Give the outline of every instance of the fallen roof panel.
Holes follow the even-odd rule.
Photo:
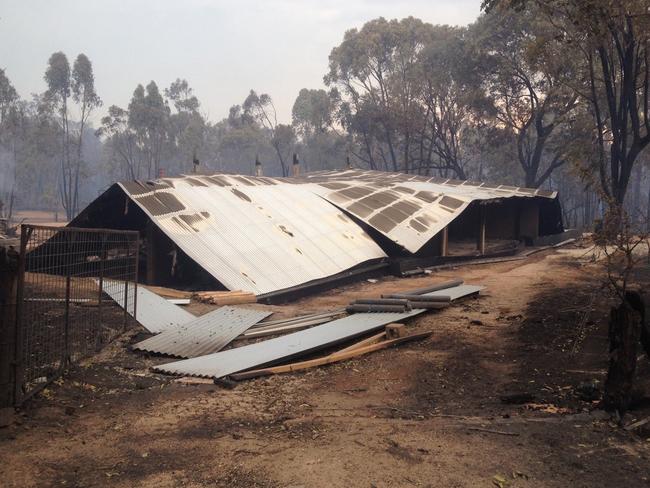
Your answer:
[[[140,324],[153,333],[161,332],[169,328],[187,323],[196,319],[194,315],[178,306],[171,303],[167,300],[141,286],[137,286],[137,315],[136,319]],[[104,292],[108,294],[120,307],[124,308],[125,285],[123,281],[110,280],[104,279],[103,282]],[[134,316],[133,300],[129,300],[129,305],[127,312],[132,316]],[[129,283],[130,287],[134,287],[133,283]]]
[[[404,313],[393,313],[355,314],[318,326],[276,338],[253,344],[187,360],[161,365],[154,367],[156,371],[174,374],[219,378],[237,372],[258,366],[267,365],[279,360],[305,354],[358,336],[370,331],[378,329],[389,323],[408,318],[423,312],[420,309]]]
[[[191,358],[212,353],[219,351],[234,339],[255,324],[269,316],[273,312],[236,307],[222,307],[181,325],[168,329],[157,335],[134,345],[134,349],[186,358]]]
[[[389,323],[406,319],[422,313],[426,310],[417,309],[402,313],[358,313],[304,330],[261,342],[186,360],[161,365],[154,367],[156,371],[173,374],[217,378],[255,367],[260,367],[301,355],[339,343],[378,329]],[[437,291],[425,295],[445,295],[457,298],[477,293],[483,287],[471,285],[460,285],[462,286]]]

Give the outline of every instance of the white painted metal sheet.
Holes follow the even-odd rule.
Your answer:
[[[136,320],[144,327],[153,333],[159,333],[169,328],[184,324],[196,319],[194,315],[143,287],[139,286],[137,289],[137,304],[136,311],[137,315]],[[125,285],[123,281],[119,281],[104,279],[103,281],[104,291],[119,305],[124,309],[124,303]],[[134,317],[133,305],[133,301],[129,299],[129,305],[127,312]],[[134,286],[133,283],[129,283],[129,287]]]
[[[217,180],[217,176],[197,176],[162,180],[152,186],[139,188],[136,183],[120,184],[131,197],[174,242],[191,258],[229,289],[250,291],[258,295],[288,288],[334,275],[367,261],[387,256],[364,230],[338,209],[327,202],[305,185],[262,179],[260,184],[252,184],[253,179],[223,175]]]
[[[330,346],[380,328],[389,323],[405,319],[418,314],[423,310],[414,310],[409,312],[399,313],[354,314],[325,324],[269,340],[200,357],[154,367],[156,371],[174,374],[219,378],[237,372],[256,367],[261,367],[282,359],[286,359]]]
[[[134,345],[134,349],[186,358],[190,358],[213,353],[219,351],[234,339],[255,324],[269,316],[273,312],[237,307],[221,307],[184,324],[170,328],[155,336]]]

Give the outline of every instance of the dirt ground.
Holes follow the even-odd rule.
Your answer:
[[[429,339],[311,371],[241,382],[233,390],[214,385],[185,385],[149,371],[149,367],[166,359],[130,352],[125,347],[143,337],[136,331],[109,346],[98,356],[79,366],[24,407],[13,426],[0,430],[0,484],[4,486],[227,487],[490,487],[561,487],[650,486],[650,425],[629,433],[596,408],[607,365],[607,316],[611,302],[602,288],[603,266],[586,262],[584,249],[567,248],[535,254],[526,260],[451,269],[420,278],[400,279],[388,277],[376,283],[360,283],[275,308],[274,318],[340,307],[355,298],[417,287],[455,277],[486,286],[480,297],[408,321],[409,331],[434,331]],[[641,393],[634,409],[622,420],[627,423],[650,415],[650,402]],[[638,385],[650,393],[650,362],[644,357],[639,362]]]

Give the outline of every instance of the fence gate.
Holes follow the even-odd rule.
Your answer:
[[[16,310],[14,400],[18,404],[45,387],[62,373],[69,364],[96,352],[135,323],[138,259],[138,233],[134,231],[122,231],[29,225],[22,225],[17,282]],[[124,288],[123,308],[109,298],[109,294]]]

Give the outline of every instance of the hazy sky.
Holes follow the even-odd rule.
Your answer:
[[[61,50],[67,54],[71,64],[78,53],[83,52],[93,61],[97,90],[106,107],[114,103],[125,108],[136,85],[155,80],[162,89],[178,77],[187,79],[202,103],[202,109],[214,122],[226,116],[230,106],[242,102],[251,88],[272,95],[282,122],[290,121],[292,105],[300,88],[322,88],[330,50],[340,43],[346,30],[380,16],[388,19],[415,16],[431,23],[466,24],[478,17],[481,0],[265,0],[0,0],[0,64],[22,97],[45,90],[43,75],[50,53]]]

